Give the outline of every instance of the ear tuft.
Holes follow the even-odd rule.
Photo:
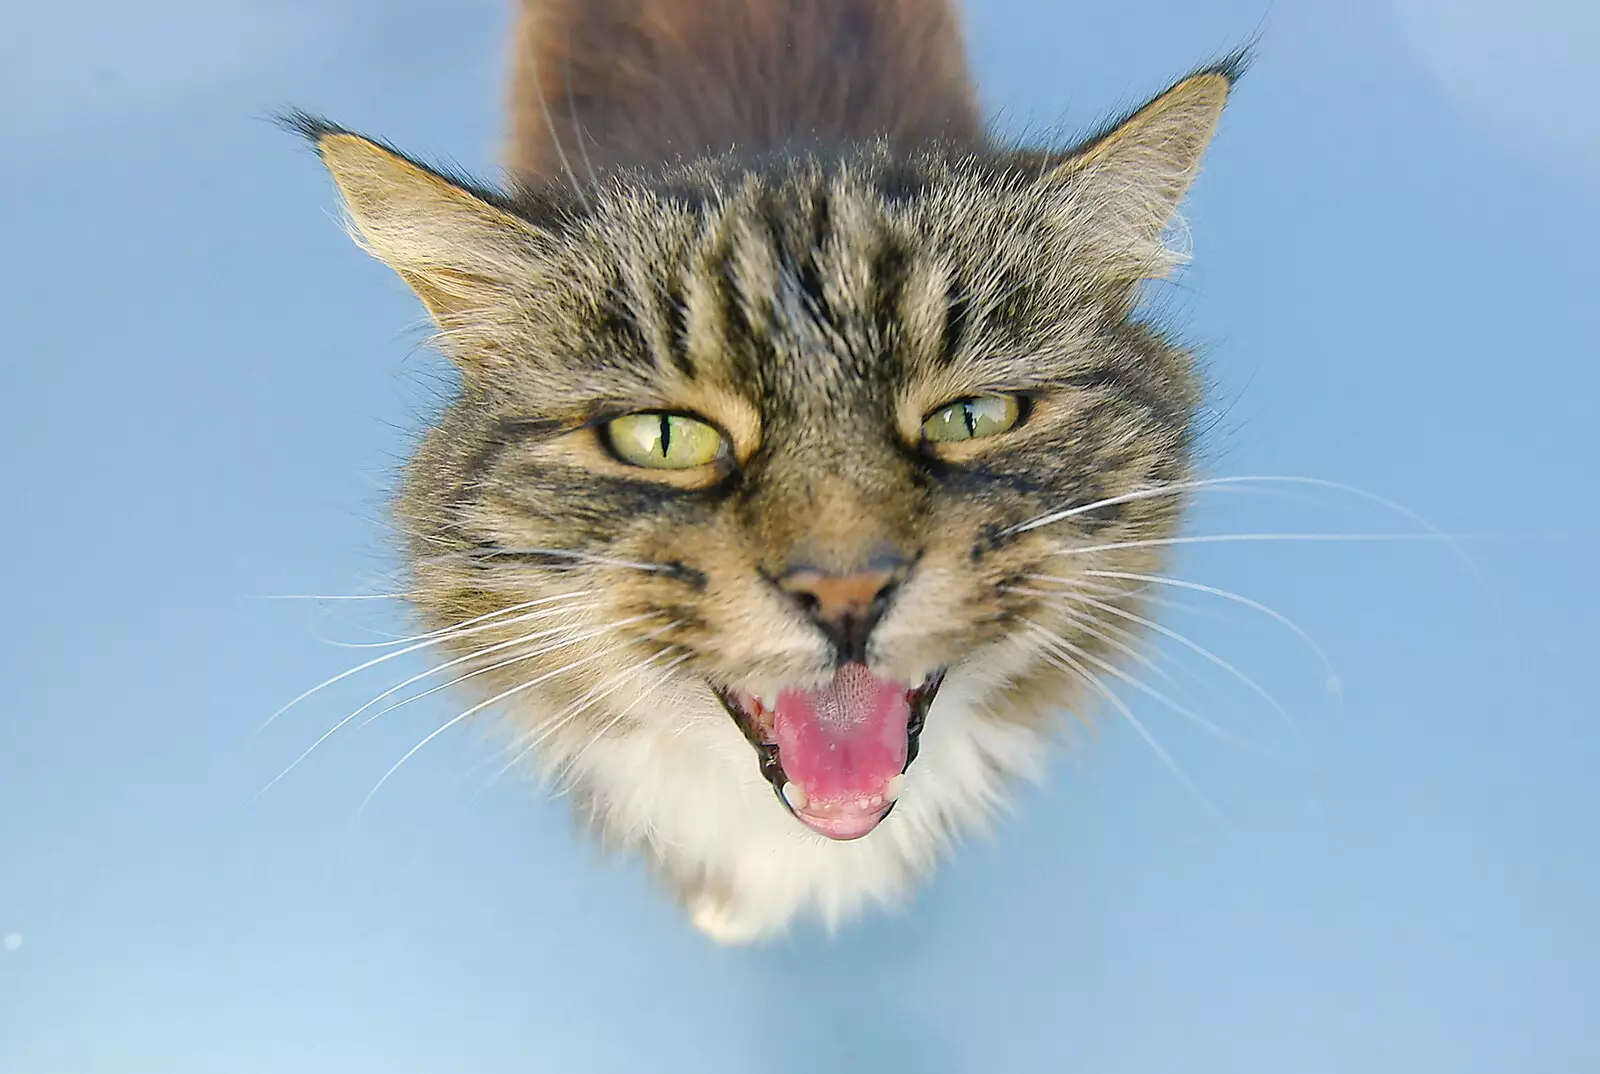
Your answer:
[[[286,130],[305,139],[315,148],[323,135],[338,133],[351,133],[320,116],[298,109],[291,109],[276,115],[276,122]]]

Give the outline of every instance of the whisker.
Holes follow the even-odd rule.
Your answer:
[[[1166,576],[1133,572],[1092,569],[1083,573],[1097,577],[1113,578],[1172,587],[1212,595],[1235,603],[1267,616],[1292,632],[1311,649],[1322,664],[1328,677],[1325,685],[1331,692],[1338,693],[1342,689],[1340,676],[1327,653],[1304,628],[1278,611],[1246,596],[1218,587]]]
[[[386,782],[412,757],[429,743],[451,728],[474,714],[501,702],[512,696],[533,688],[558,675],[567,673],[579,667],[610,655],[632,644],[630,640],[589,655],[503,691],[470,707],[431,732],[413,747],[382,776],[363,801],[357,812],[362,812]]]
[[[600,181],[587,150],[586,141],[586,133],[580,119],[572,89],[571,40],[571,23],[566,26],[567,41],[563,53],[565,65],[564,78],[565,94],[572,131],[577,141],[580,157],[592,187],[598,189],[600,185]]]
[[[1058,549],[1056,554],[1073,555],[1123,549],[1234,542],[1385,542],[1431,542],[1452,539],[1431,534],[1405,533],[1288,533],[1248,533],[1197,535],[1132,540]]]
[[[1034,628],[1058,653],[1069,652],[1092,664],[1171,709],[1220,739],[1247,750],[1283,763],[1294,763],[1277,752],[1237,736],[1157,690],[1113,664],[1032,621],[1024,619],[1024,623]]]
[[[326,741],[376,704],[418,682],[462,663],[482,658],[490,653],[566,632],[567,626],[537,632],[494,644],[437,665],[413,676],[375,696],[326,731],[257,793],[258,799],[284,778]],[[650,616],[638,616],[631,619],[617,621],[595,629],[589,633],[531,651],[489,667],[480,669],[405,699],[374,714],[360,725],[365,726],[380,716],[418,699],[447,688],[475,675],[547,654],[602,634],[608,630],[642,620]]]
[[[473,677],[495,671],[529,659],[533,659],[564,647],[628,626],[659,617],[660,613],[651,612],[606,623],[583,635],[558,645],[542,647],[531,652],[523,653],[471,671],[393,703],[371,714],[362,723],[363,727],[382,716],[421,699],[451,688]],[[490,647],[471,655],[475,658],[493,649],[509,645],[521,644],[534,637],[546,636],[554,632],[546,631],[512,642]],[[407,685],[461,661],[457,659],[407,681]]]
[[[410,597],[414,594],[404,592],[395,593],[367,594],[269,594],[248,596],[244,599],[270,601],[353,601],[402,600]]]
[[[562,598],[576,599],[594,595],[600,591],[595,588],[558,594],[536,600],[523,602],[470,618],[451,625],[408,636],[394,638],[380,642],[328,642],[339,647],[353,649],[392,647],[430,638],[446,638],[460,628],[510,614],[529,607],[551,604]]]
[[[1021,590],[1016,587],[1002,586],[1002,591],[1017,592],[1049,598],[1049,605],[1069,618],[1075,628],[1108,644],[1131,660],[1177,687],[1182,688],[1173,675],[1161,666],[1151,657],[1137,648],[1138,636],[1130,630],[1110,624],[1097,624],[1093,618],[1070,606],[1074,601],[1062,599],[1063,595],[1058,591],[1053,593],[1033,590]],[[1121,636],[1122,640],[1112,636],[1112,631]]]
[[[424,557],[423,562],[436,562],[453,559],[467,559],[478,561],[512,557],[546,557],[572,561],[572,563],[591,563],[651,573],[672,573],[679,569],[670,564],[642,562],[567,549],[557,549],[537,547],[494,547],[481,549],[460,550]],[[551,564],[546,565],[517,563],[519,569],[569,570],[570,566]]]
[[[1024,532],[1071,518],[1105,507],[1194,491],[1202,491],[1257,484],[1291,484],[1329,489],[1368,500],[1396,513],[1445,540],[1450,539],[1426,518],[1394,501],[1365,489],[1331,480],[1291,475],[1242,475],[1197,479],[1144,488],[1046,514],[1002,531],[1002,536]]]
[[[1217,611],[1200,608],[1194,603],[1157,595],[1145,586],[1132,587],[1091,582],[1081,575],[1069,579],[1059,579],[1044,575],[1028,575],[1031,578],[1070,583],[1073,587],[1110,597],[1115,597],[1133,594],[1143,603],[1157,607],[1175,610],[1189,616],[1198,616],[1232,622],[1237,621]],[[1033,593],[1046,594],[1059,593],[1059,590],[1051,591],[1032,590]]]
[[[622,672],[608,677],[544,726],[522,736],[512,745],[518,751],[484,783],[484,790],[518,765],[552,735],[604,697],[613,693],[623,685],[648,669],[659,659],[681,647],[671,645]]]
[[[1060,598],[1061,591],[1014,585],[1001,585],[1002,590],[1024,596],[1047,599]],[[1192,606],[1183,602],[1151,594],[1141,593],[1139,599],[1152,605],[1182,611],[1188,613],[1193,611]],[[1122,595],[1131,592],[1127,588],[1093,583],[1074,583],[1082,584],[1092,592],[1098,592],[1110,596]],[[1049,576],[1029,574],[1028,578],[1037,580],[1066,581]]]
[[[1128,620],[1176,642],[1232,675],[1268,703],[1294,733],[1303,747],[1303,737],[1297,724],[1282,704],[1268,691],[1230,662],[1178,632],[1145,617],[1091,597],[1075,595],[1070,598],[1105,612]]]
[[[325,636],[320,633],[312,634],[316,641],[321,644],[340,649],[356,650],[384,648],[404,644],[409,641],[415,640],[415,636],[408,636],[392,634],[373,627],[361,627],[366,633],[380,635],[384,640],[380,641],[362,642],[347,641]]]
[[[537,100],[545,126],[561,167],[573,190],[586,212],[592,212],[593,208],[571,165],[560,138],[545,96],[542,75],[538,68],[535,50],[527,50],[524,54],[525,61],[529,64]]]
[[[497,622],[485,621],[504,613],[504,609],[467,620],[463,630],[459,627],[448,631],[423,635],[422,640],[373,658],[325,680],[297,696],[268,717],[252,734],[259,735],[279,717],[301,702],[326,688],[352,676],[385,662],[447,641],[541,617],[554,611],[531,612]],[[547,603],[557,598],[547,598],[540,601],[529,601],[528,605]]]
[[[1157,488],[1143,489],[1044,515],[1004,531],[1002,535],[1020,533],[1082,514],[1101,507],[1190,491],[1212,490],[1255,484],[1289,484],[1335,491],[1374,503],[1418,525],[1432,538],[1444,543],[1479,587],[1503,626],[1507,623],[1504,610],[1494,587],[1481,565],[1466,551],[1460,535],[1449,535],[1424,516],[1387,497],[1353,485],[1328,479],[1293,475],[1238,475],[1171,483]],[[1416,539],[1419,535],[1378,538],[1351,535],[1342,539]]]
[[[1045,658],[1061,669],[1077,675],[1113,705],[1148,746],[1188,791],[1217,822],[1237,841],[1243,842],[1236,830],[1217,807],[1182,770],[1154,736],[1133,713],[1130,707],[1100,679],[1066,653],[1047,654]]]
[[[620,711],[586,742],[584,746],[573,755],[551,781],[553,786],[558,786],[575,767],[584,754],[606,735],[656,688],[666,681],[670,676],[671,671],[691,657],[694,653],[686,652],[663,668],[652,687],[642,692],[640,696]]]
[[[1142,488],[1083,504],[1050,512],[1001,531],[1001,536],[1009,536],[1061,522],[1106,507],[1223,486],[1231,479],[1218,478],[1173,482],[1153,487]]]

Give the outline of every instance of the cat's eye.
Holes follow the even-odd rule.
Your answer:
[[[705,422],[684,415],[664,412],[646,411],[623,416],[606,423],[602,429],[612,449],[619,458],[632,465],[654,469],[685,470],[707,465],[717,460],[724,450],[723,436],[717,429]]]
[[[923,421],[921,430],[924,441],[931,443],[949,443],[990,437],[1008,431],[1017,424],[1021,416],[1021,407],[1017,396],[994,394],[969,397],[954,401],[936,410]]]

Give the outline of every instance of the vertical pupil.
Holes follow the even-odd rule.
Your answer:
[[[662,458],[668,457],[671,438],[671,421],[670,416],[664,414],[660,416],[660,437]]]
[[[975,406],[971,403],[962,403],[961,408],[962,416],[966,431],[969,437],[975,436],[976,427]]]

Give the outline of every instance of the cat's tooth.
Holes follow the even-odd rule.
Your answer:
[[[805,810],[810,801],[803,785],[793,781],[787,781],[782,788],[782,795],[787,804],[793,809],[799,811]]]
[[[893,777],[887,784],[883,797],[888,802],[895,802],[904,791],[907,776],[902,773]]]
[[[776,691],[768,691],[753,695],[764,710],[770,713],[776,713]]]

